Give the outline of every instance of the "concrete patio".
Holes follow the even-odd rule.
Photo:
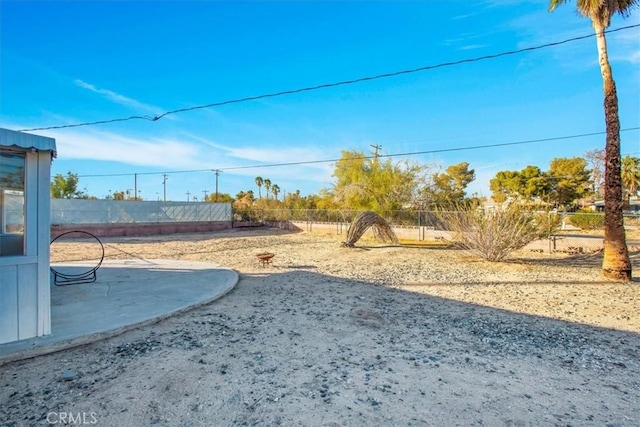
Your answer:
[[[51,295],[51,312],[52,334],[47,336],[0,344],[0,364],[53,352],[103,339],[213,301],[223,296],[234,288],[240,278],[234,270],[210,263],[168,260],[135,260],[109,260],[104,262],[97,272],[97,280],[93,283],[62,286],[54,286],[52,274]],[[51,265],[58,271],[68,274],[80,274],[94,267],[95,263],[72,262]]]

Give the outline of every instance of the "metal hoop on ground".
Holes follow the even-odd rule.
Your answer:
[[[96,240],[100,247],[100,252],[101,254],[95,266],[86,271],[76,274],[63,273],[50,266],[50,270],[54,276],[54,284],[57,286],[62,286],[79,284],[92,283],[97,280],[97,271],[100,267],[104,259],[105,254],[103,245],[99,238],[93,234],[85,231],[76,230],[74,231],[68,231],[61,234],[54,238],[50,243],[50,246],[61,237],[69,234],[76,233],[84,234]]]

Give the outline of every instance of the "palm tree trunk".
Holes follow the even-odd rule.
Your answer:
[[[602,268],[602,275],[610,279],[630,281],[632,277],[632,268],[627,248],[623,217],[623,207],[624,203],[622,193],[620,143],[620,129],[617,92],[608,58],[606,42],[604,31],[605,27],[594,21],[593,24],[596,35],[598,54],[604,89],[604,105],[606,128],[605,167],[605,190],[604,194],[605,216],[604,258]]]

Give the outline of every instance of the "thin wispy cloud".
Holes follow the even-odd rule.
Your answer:
[[[301,147],[295,148],[289,148],[285,150],[277,150],[254,147],[232,148],[228,153],[230,156],[262,163],[288,163],[300,161],[300,159],[311,160],[315,157],[315,158],[324,160],[327,157],[314,156],[309,149]]]
[[[163,112],[161,108],[146,104],[131,98],[110,90],[98,88],[91,84],[79,79],[74,80],[74,82],[78,87],[85,89],[97,94],[101,95],[112,102],[132,109],[139,112],[146,112],[155,114],[159,114]]]
[[[458,37],[448,38],[440,42],[445,46],[450,46],[458,50],[472,50],[492,46],[487,41],[497,34],[503,32],[503,29],[496,29],[494,30],[489,30],[481,32],[469,32],[460,34]]]
[[[299,188],[303,176],[305,185],[312,183],[321,187],[330,187],[334,165],[330,163],[292,165],[285,167],[260,167],[264,165],[280,163],[293,163],[314,158],[320,160],[326,160],[327,154],[312,147],[303,147],[281,150],[257,147],[236,147],[215,142],[193,133],[183,133],[145,138],[94,129],[66,130],[49,130],[43,135],[56,139],[58,157],[54,161],[54,167],[71,162],[97,162],[91,172],[97,174],[109,173],[109,163],[118,163],[124,165],[132,173],[136,171],[152,169],[164,172],[181,171],[197,171],[221,169],[226,180],[236,177],[247,182],[244,189],[253,189],[252,184],[256,176],[268,177],[284,191],[291,192]],[[86,183],[93,186],[88,192],[102,195],[97,182],[87,178]],[[23,123],[3,123],[7,128],[17,129],[29,127]],[[120,181],[121,177],[113,177],[113,187],[131,185]],[[175,185],[177,177],[192,177],[190,173],[173,177],[171,183]],[[142,177],[138,188],[146,188]],[[153,195],[145,194],[145,198],[154,199]],[[70,117],[60,117],[66,121]],[[78,171],[69,166],[72,172]],[[181,184],[188,188],[189,183]]]
[[[463,14],[452,17],[451,20],[457,20],[466,19],[475,15],[477,15],[477,13],[470,13],[468,14]]]
[[[252,162],[258,165],[268,163],[295,163],[305,158],[305,161],[322,160],[327,160],[327,153],[310,146],[306,146],[290,147],[284,150],[272,148],[266,148],[254,146],[234,146],[226,145],[211,141],[194,135],[189,135],[199,142],[219,151],[221,155],[239,160]],[[271,147],[279,146],[277,144],[267,144]],[[314,166],[314,163],[308,166]],[[280,145],[284,146],[284,143]]]
[[[277,144],[263,142],[258,146],[233,146],[219,143],[190,133],[188,137],[207,147],[206,151],[212,149],[216,150],[216,168],[224,169],[238,167],[243,168],[230,170],[226,173],[247,177],[264,176],[284,182],[288,181],[291,188],[282,187],[289,191],[296,188],[295,183],[299,183],[302,176],[306,183],[313,182],[319,183],[324,187],[329,187],[334,169],[334,164],[327,162],[296,165],[299,161],[330,160],[331,155],[311,145],[292,147],[285,143]],[[285,167],[261,167],[262,165],[279,164],[289,164]],[[289,147],[285,149],[277,149],[272,147]],[[244,168],[248,166],[257,166],[254,168]]]
[[[462,46],[457,49],[465,51],[468,50],[472,50],[481,49],[487,47],[487,45],[483,44],[472,44],[468,45]]]
[[[486,34],[470,33],[463,33],[458,37],[445,39],[443,42],[446,45],[453,45],[470,41],[471,40],[477,39],[485,35]]]
[[[55,138],[59,160],[84,160],[117,162],[134,166],[154,167],[164,169],[195,169],[206,168],[208,163],[201,147],[192,143],[169,138],[140,138],[99,131],[66,131],[48,131],[47,136]]]
[[[613,61],[628,62],[634,64],[640,63],[640,29],[636,28],[615,33],[609,37],[610,43],[608,43],[610,52],[611,60]],[[640,16],[633,16],[628,19],[619,21],[620,26],[625,25],[635,25],[640,24]]]
[[[310,147],[302,147],[284,150],[255,147],[235,147],[210,141],[197,135],[162,136],[151,138],[140,138],[102,131],[80,132],[66,131],[51,131],[46,135],[56,139],[59,160],[84,160],[117,162],[134,167],[138,166],[155,168],[168,171],[175,170],[192,170],[241,167],[274,163],[294,163],[303,159],[308,160],[313,157],[322,160],[326,159],[321,152]],[[272,175],[295,180],[304,174],[301,169],[293,166],[273,172]],[[308,172],[309,168],[318,171],[318,175],[324,178],[331,175],[332,167],[328,162],[301,166]],[[244,170],[240,169],[233,172],[242,175]]]
[[[510,21],[506,25],[520,37],[517,47],[522,48],[588,35],[593,32],[590,19],[580,16],[576,19],[567,20],[570,15],[578,16],[574,5],[568,4],[564,8],[560,8],[551,13],[545,9],[523,15]],[[611,62],[623,62],[638,63],[640,59],[640,30],[635,28],[613,33],[607,35],[609,54]],[[572,44],[570,49],[565,46],[551,50],[554,59],[567,68],[598,67],[595,38],[581,41]],[[609,29],[617,28],[640,23],[640,18],[636,17],[625,19],[615,16]],[[548,26],[552,23],[553,27]]]
[[[588,35],[593,31],[588,20],[578,19],[567,19],[568,16],[575,13],[571,7],[565,7],[553,13],[548,12],[546,8],[522,15],[505,23],[505,27],[517,36],[516,48],[521,49]],[[519,68],[523,70],[538,67],[543,61],[551,61],[567,70],[580,71],[592,68],[597,65],[597,57],[595,49],[595,41],[591,39],[584,39],[570,44],[544,50],[521,56],[519,60]]]

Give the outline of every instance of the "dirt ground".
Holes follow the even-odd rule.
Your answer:
[[[361,240],[356,248],[341,248],[339,237],[265,229],[251,229],[202,234],[103,239],[107,258],[164,258],[212,262],[238,270],[241,279],[236,288],[222,299],[160,322],[100,342],[0,366],[0,424],[9,426],[65,424],[112,426],[224,426],[247,425],[328,426],[424,425],[429,426],[640,426],[640,280],[627,284],[603,281],[599,276],[601,255],[549,255],[521,252],[505,263],[487,263],[457,250],[438,247],[392,246]],[[58,243],[52,254],[54,261],[82,259],[91,254],[88,242]],[[275,252],[272,266],[261,267],[255,255],[261,252]],[[640,270],[639,254],[633,254],[634,270]]]

